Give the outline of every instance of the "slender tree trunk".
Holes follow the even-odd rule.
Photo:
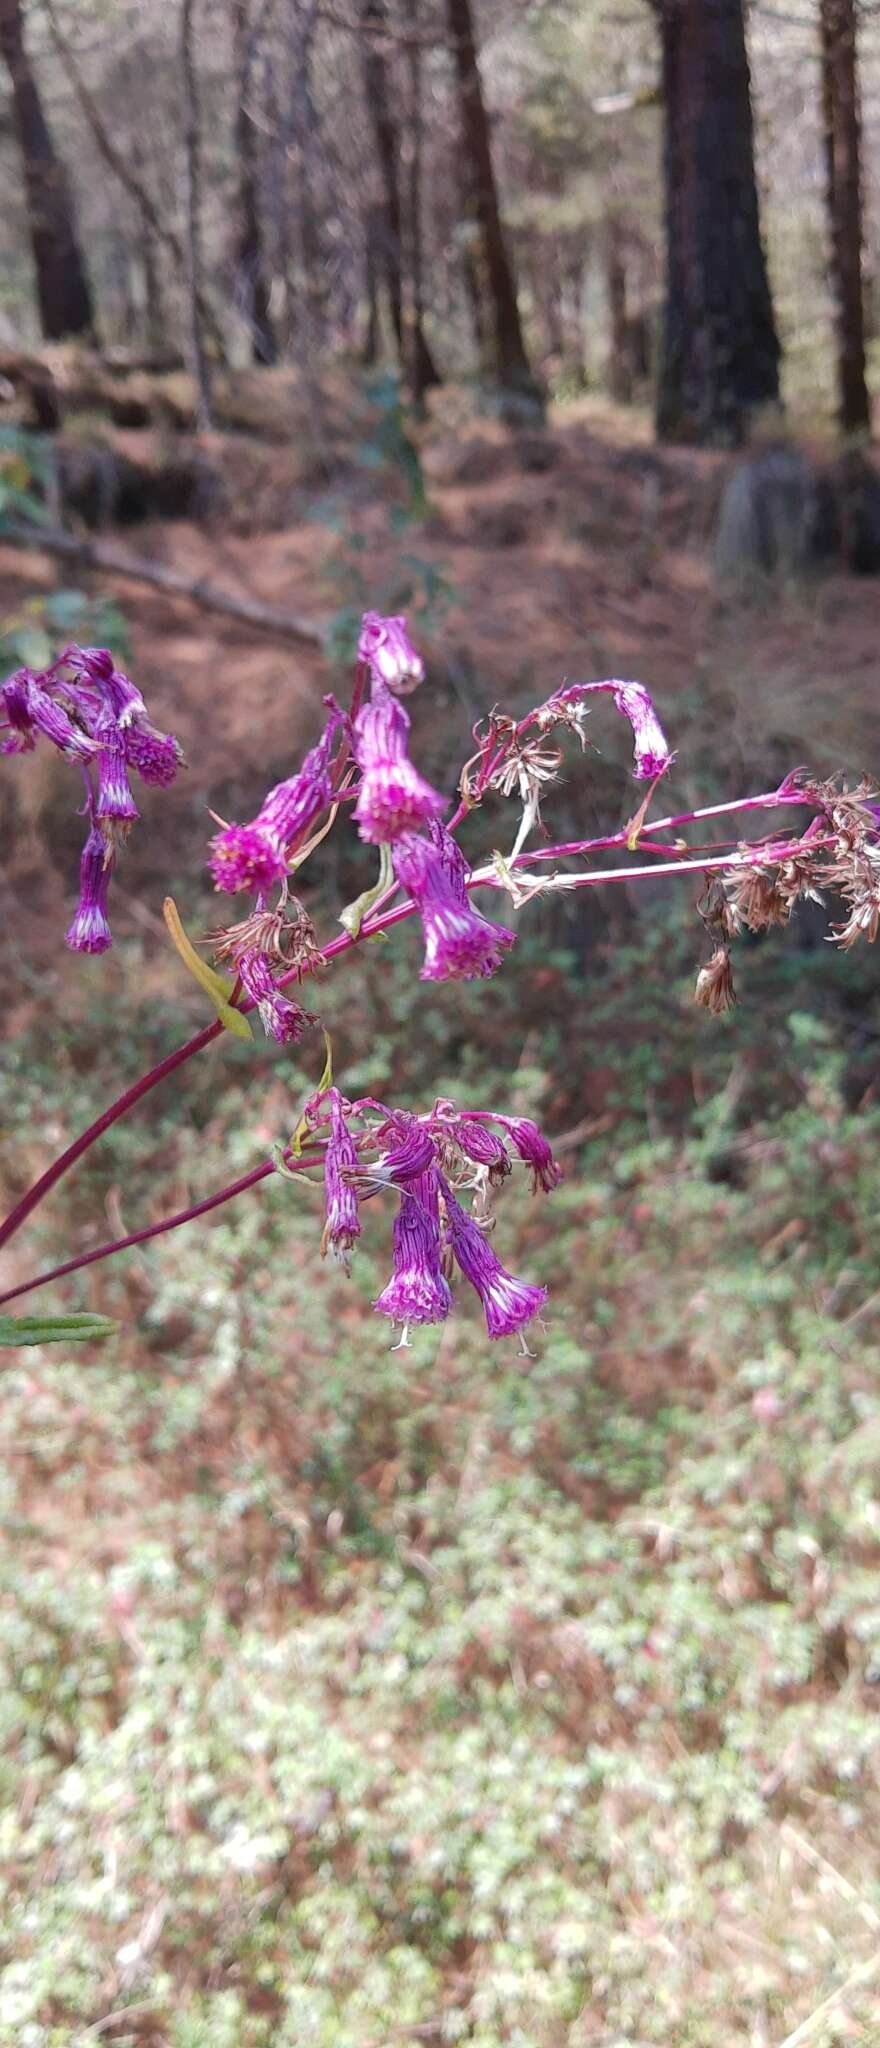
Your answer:
[[[364,368],[372,369],[377,365],[379,357],[380,335],[379,300],[378,296],[377,257],[379,234],[374,208],[367,207],[364,218],[364,247],[365,289],[367,306],[366,319],[360,353],[361,362]]]
[[[779,397],[779,350],[761,238],[755,171],[750,84],[742,0],[652,0],[660,25],[665,113],[666,252],[667,264],[665,321],[657,402],[657,432],[663,439],[733,446],[743,440],[752,411]]]
[[[374,211],[374,231],[376,250],[384,280],[392,329],[402,357],[403,348],[402,221],[399,173],[397,125],[391,110],[387,65],[381,41],[374,31],[385,22],[385,0],[362,0],[360,17],[366,31],[362,38],[365,97],[376,146],[382,190],[382,208]]]
[[[210,368],[205,345],[201,313],[202,269],[200,161],[200,136],[197,81],[193,40],[193,20],[195,0],[181,0],[179,48],[183,112],[185,179],[185,237],[187,280],[187,316],[190,368],[196,384],[199,426],[204,429],[211,425],[211,391]]]
[[[403,154],[406,174],[406,222],[403,313],[405,371],[411,398],[416,409],[422,408],[426,391],[442,381],[424,333],[422,210],[422,140],[421,47],[417,39],[419,24],[419,0],[408,0],[408,20],[414,35],[407,49],[409,81],[409,102],[406,119]]]
[[[840,426],[848,432],[870,429],[871,413],[865,366],[865,320],[862,270],[863,226],[861,171],[861,130],[857,60],[857,32],[855,0],[820,0],[820,27],[828,209],[832,276],[836,306],[838,403]]]
[[[237,262],[243,312],[249,328],[252,357],[257,364],[273,364],[277,359],[277,345],[270,314],[270,287],[264,250],[260,201],[259,167],[256,131],[248,103],[252,89],[256,32],[250,17],[248,0],[232,0],[232,23],[236,88],[235,139],[239,178],[239,214]]]
[[[0,0],[0,51],[11,81],[13,119],[21,158],[41,326],[44,337],[50,340],[89,332],[93,325],[92,303],[84,265],[78,242],[72,195],[65,169],[55,149],[25,46],[21,0]]]
[[[609,312],[610,344],[608,379],[611,396],[619,403],[629,403],[632,398],[632,377],[627,320],[627,277],[620,220],[613,213],[606,221],[605,238],[606,286]]]
[[[470,0],[446,0],[448,26],[457,77],[462,152],[467,161],[466,175],[481,238],[483,266],[489,299],[490,370],[500,386],[538,398],[538,392],[528,359],[520,321],[514,274],[502,227],[491,150],[489,126],[478,63]]]

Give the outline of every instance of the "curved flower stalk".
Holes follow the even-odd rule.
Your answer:
[[[302,983],[345,958],[356,945],[419,915],[426,943],[421,979],[433,982],[487,977],[500,969],[516,935],[477,912],[470,895],[477,885],[505,889],[519,908],[546,892],[693,876],[709,950],[696,978],[696,1001],[713,1015],[729,1011],[734,1000],[732,949],[741,931],[764,931],[788,921],[799,901],[836,896],[848,914],[830,933],[844,947],[880,932],[880,797],[866,782],[853,789],[794,770],[776,789],[655,819],[648,815],[656,783],[675,761],[645,686],[617,679],[566,685],[518,719],[493,711],[460,778],[461,804],[446,824],[440,818],[447,805],[410,758],[410,721],[399,697],[423,682],[425,670],[402,620],[368,613],[363,620],[350,713],[327,697],[324,731],[301,765],[273,787],[249,822],[223,824],[210,845],[209,866],[217,889],[250,897],[234,922],[209,935],[206,944],[236,975],[229,1002],[244,1014],[256,1009],[270,1041],[289,1058],[310,1026],[321,1024],[297,1000]],[[321,1248],[347,1265],[363,1230],[362,1210],[377,1196],[396,1200],[389,1279],[373,1306],[403,1329],[443,1321],[452,1309],[451,1276],[456,1267],[478,1293],[492,1339],[521,1333],[544,1305],[545,1289],[510,1275],[488,1240],[496,1191],[523,1166],[535,1192],[552,1194],[562,1175],[547,1138],[528,1116],[440,1100],[428,1111],[393,1109],[369,1096],[352,1103],[332,1081],[329,1066],[287,1149],[202,1203],[8,1291],[1,1302],[185,1222],[260,1183],[274,1171],[298,1173],[304,1163],[323,1168],[325,1214]],[[142,694],[105,650],[69,648],[41,675],[19,669],[0,689],[0,750],[17,755],[46,742],[77,767],[86,785],[87,834],[80,865],[80,899],[65,940],[81,954],[101,953],[111,944],[107,907],[112,871],[138,812],[130,777],[162,790],[173,781],[182,757],[177,742],[151,725]],[[600,837],[522,849],[558,776],[566,731],[584,740],[584,712],[595,693],[606,693],[633,730],[635,779],[651,784],[635,817]],[[295,873],[351,799],[361,839],[382,849],[379,881],[364,890],[341,932],[321,944],[291,887]],[[132,1085],[48,1167],[0,1227],[2,1246],[101,1134],[222,1033],[215,1020]],[[455,837],[464,815],[490,798],[520,797],[522,820],[512,854],[471,869]],[[685,836],[737,813],[769,818],[755,839],[705,842]],[[796,806],[808,814],[805,827],[788,823]],[[602,865],[611,848],[626,864]],[[221,980],[206,968],[201,983]]]

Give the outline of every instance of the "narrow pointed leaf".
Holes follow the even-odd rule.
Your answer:
[[[170,896],[165,898],[163,905],[164,919],[174,946],[189,972],[208,996],[220,1020],[228,1031],[239,1039],[252,1040],[253,1034],[247,1017],[233,1007],[229,1000],[233,984],[225,977],[213,970],[198,954],[186,934],[174,901]]]

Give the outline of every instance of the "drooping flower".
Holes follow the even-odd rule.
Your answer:
[[[520,1158],[531,1167],[533,1192],[551,1192],[562,1180],[562,1171],[547,1140],[538,1127],[531,1119],[523,1117],[503,1117],[498,1119],[508,1133]]]
[[[653,780],[667,771],[674,758],[656,714],[650,693],[640,682],[607,679],[590,682],[565,685],[538,710],[537,719],[543,731],[559,718],[577,719],[579,706],[587,696],[598,692],[611,694],[616,708],[630,722],[634,743],[634,777],[641,780]]]
[[[497,1135],[483,1124],[467,1117],[461,1117],[454,1127],[455,1141],[466,1157],[475,1163],[487,1167],[489,1182],[497,1186],[511,1171],[511,1163],[504,1143]]]
[[[101,831],[92,823],[84,846],[80,864],[80,890],[77,910],[65,936],[66,944],[73,950],[89,954],[105,952],[113,942],[106,912],[111,869]]]
[[[456,1262],[482,1301],[489,1337],[495,1339],[516,1333],[532,1319],[548,1298],[546,1288],[530,1285],[510,1275],[502,1265],[478,1224],[464,1212],[441,1176],[448,1237]]]
[[[377,1161],[372,1171],[384,1182],[402,1184],[425,1172],[433,1164],[435,1149],[430,1129],[415,1116],[396,1118],[392,1145]]]
[[[634,774],[637,779],[652,780],[662,775],[671,764],[672,755],[656,714],[650,694],[644,686],[637,682],[614,683],[613,692],[615,706],[631,723],[634,742]]]
[[[269,890],[284,878],[291,852],[315,820],[332,800],[330,762],[334,739],[342,716],[334,707],[320,742],[310,751],[297,774],[275,785],[268,793],[256,817],[248,823],[227,825],[213,840],[209,865],[217,888],[231,893],[244,890],[254,894]]]
[[[326,1109],[330,1124],[330,1134],[326,1143],[324,1159],[325,1197],[325,1222],[320,1246],[322,1258],[329,1249],[340,1262],[347,1266],[347,1255],[362,1230],[358,1210],[358,1199],[354,1178],[358,1165],[357,1150],[346,1119],[343,1100],[338,1090],[332,1087],[321,1100],[321,1110]]]
[[[383,616],[373,611],[363,615],[358,645],[358,659],[368,665],[376,681],[396,693],[410,692],[424,680],[425,670],[423,661],[410,640],[405,616]]]
[[[37,735],[45,737],[63,753],[74,759],[90,760],[96,751],[95,741],[74,723],[64,708],[54,700],[38,678],[27,670],[20,670],[6,681],[0,692],[13,734],[13,740],[5,744],[4,751],[23,751],[32,749]]]
[[[255,1002],[266,1034],[280,1044],[297,1043],[314,1019],[297,1004],[289,999],[276,986],[269,961],[265,953],[258,950],[251,950],[241,955],[236,961],[237,971],[247,995]]]
[[[128,779],[126,757],[122,734],[114,720],[103,724],[98,730],[99,748],[97,756],[97,772],[98,782],[95,815],[100,820],[106,820],[129,829],[139,814]]]
[[[182,749],[174,736],[160,732],[146,720],[138,725],[132,724],[124,729],[124,748],[126,761],[146,784],[168,788],[173,782],[182,759]]]
[[[445,799],[419,774],[408,754],[409,717],[403,706],[381,685],[354,721],[352,747],[362,778],[354,811],[361,838],[370,845],[395,841],[401,834],[441,814],[447,808]]]
[[[437,1172],[430,1169],[406,1181],[401,1188],[401,1200],[393,1231],[393,1271],[391,1280],[373,1304],[376,1311],[403,1325],[432,1323],[446,1320],[452,1305],[451,1289],[442,1272]]]
[[[141,693],[128,676],[116,667],[111,651],[107,649],[71,647],[63,659],[76,675],[96,689],[110,714],[123,730],[134,720],[146,718],[146,705]]]
[[[515,942],[514,933],[483,918],[469,903],[465,882],[469,870],[455,843],[441,826],[433,825],[430,839],[411,833],[404,834],[393,847],[393,863],[398,880],[410,892],[421,913],[425,943],[425,955],[420,977],[425,980],[469,979],[491,975],[499,967],[504,950]]]

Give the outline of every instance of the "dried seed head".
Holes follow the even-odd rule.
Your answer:
[[[728,907],[733,917],[733,933],[743,924],[752,932],[760,932],[775,926],[785,925],[789,920],[795,897],[782,892],[777,881],[763,868],[756,865],[745,869],[740,868],[730,873],[725,879],[725,886],[728,892]]]
[[[729,947],[721,943],[714,951],[710,959],[700,970],[697,977],[694,993],[695,1000],[699,1006],[707,1008],[712,1014],[720,1014],[733,1007],[736,1001]]]

